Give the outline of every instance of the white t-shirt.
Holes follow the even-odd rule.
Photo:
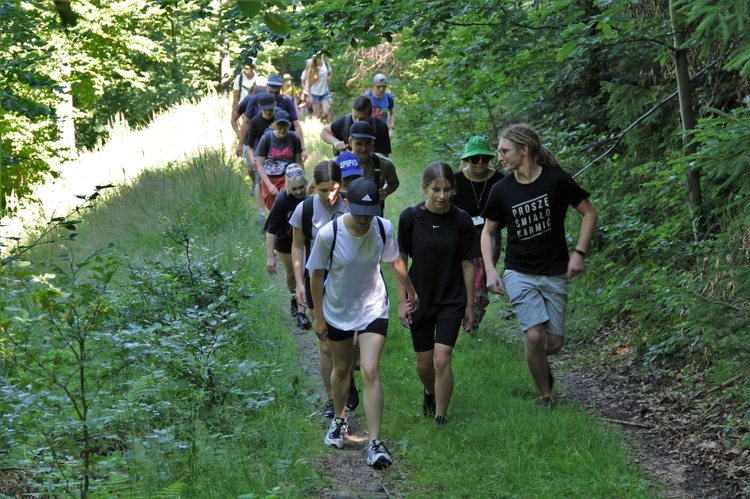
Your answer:
[[[256,72],[252,78],[247,77],[242,73],[236,77],[233,88],[234,91],[240,91],[240,101],[246,97],[250,93],[251,93],[256,82],[257,76]]]
[[[317,82],[311,83],[310,88],[311,94],[314,95],[321,96],[329,93],[328,78],[329,66],[327,61],[323,60],[321,65],[319,68],[319,77]],[[307,59],[307,67],[309,68],[312,62],[312,59]]]
[[[343,331],[361,331],[375,319],[388,319],[389,304],[386,285],[380,271],[380,261],[393,262],[399,257],[399,251],[393,227],[390,221],[381,218],[386,237],[383,243],[377,221],[374,217],[365,236],[357,237],[350,234],[341,218],[337,223],[338,231],[329,273],[325,283],[325,291],[323,301],[323,311],[327,323]],[[328,223],[319,231],[307,265],[308,271],[325,268],[329,265],[330,250],[333,239],[333,223]]]
[[[323,202],[317,194],[314,194],[313,202],[312,229],[311,249],[320,228],[326,224],[336,218],[348,212],[343,199],[339,198],[337,202],[332,206]],[[290,226],[303,230],[302,219],[303,203],[299,203],[289,221]]]

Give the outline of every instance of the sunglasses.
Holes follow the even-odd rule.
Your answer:
[[[304,175],[304,171],[302,169],[298,168],[294,168],[292,169],[288,169],[285,174],[287,178],[291,178],[300,177]]]
[[[472,164],[477,164],[481,162],[484,163],[489,163],[494,157],[490,155],[475,155],[477,156],[472,156],[466,159]]]
[[[382,90],[382,89],[386,89],[386,85],[375,85],[375,88]]]

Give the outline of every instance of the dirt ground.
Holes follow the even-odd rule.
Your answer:
[[[649,472],[657,497],[676,498],[729,498],[750,497],[750,488],[745,483],[750,471],[750,450],[741,451],[726,445],[727,439],[717,438],[715,423],[729,416],[720,404],[706,400],[689,399],[681,394],[679,379],[661,372],[644,370],[625,357],[610,359],[606,362],[588,360],[587,345],[571,344],[564,349],[565,353],[554,360],[556,381],[555,393],[558,398],[577,402],[626,434],[628,438],[623,444],[628,448],[635,464]],[[329,499],[404,497],[399,485],[400,472],[398,459],[386,472],[376,471],[366,465],[364,459],[366,438],[347,440],[344,451],[327,454],[317,465],[321,473],[331,478],[331,487],[321,490],[318,497]],[[318,349],[311,336],[300,334],[301,355],[306,371],[314,375],[318,372]],[[360,410],[350,416],[355,435],[362,434],[363,421]],[[718,395],[718,390],[708,395]],[[559,366],[571,366],[568,370]]]

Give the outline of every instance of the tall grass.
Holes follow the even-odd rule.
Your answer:
[[[150,132],[122,132],[119,165],[146,155],[126,145],[147,140],[163,141],[165,149],[187,119],[192,129],[214,129],[214,146],[202,148],[184,159],[158,159],[154,169],[143,169],[102,199],[79,227],[79,240],[69,243],[81,256],[113,242],[126,260],[161,258],[174,242],[165,236],[169,224],[182,223],[204,256],[224,254],[228,263],[247,249],[249,254],[242,277],[253,292],[242,305],[245,326],[236,340],[238,355],[271,365],[256,375],[262,392],[271,394],[274,402],[252,410],[239,410],[237,404],[227,407],[221,424],[202,416],[199,402],[182,404],[168,399],[160,418],[131,420],[118,472],[122,479],[110,488],[100,485],[100,496],[161,497],[314,497],[337,476],[337,470],[321,470],[323,458],[337,451],[322,444],[326,423],[315,414],[323,391],[318,376],[307,376],[300,360],[300,337],[289,315],[283,276],[266,275],[263,239],[253,221],[255,210],[241,165],[227,152],[226,119],[216,120],[212,113],[229,106],[213,103],[201,118],[175,111],[170,120],[176,124]],[[631,467],[621,436],[573,404],[563,404],[553,412],[539,412],[534,387],[524,361],[520,335],[505,298],[492,303],[477,339],[461,334],[454,355],[455,390],[446,427],[438,428],[421,415],[421,393],[409,333],[399,325],[394,308],[380,368],[386,396],[382,433],[395,457],[395,464],[381,475],[397,485],[394,494],[409,497],[589,497],[648,497],[652,491],[641,470]],[[400,210],[421,200],[421,171],[428,162],[402,147],[393,155],[402,185],[388,201],[385,215],[396,223]],[[330,146],[319,141],[319,123],[306,121],[307,172],[319,161],[329,157]],[[122,379],[123,397],[132,396],[134,383],[150,374],[130,372],[132,379]],[[165,437],[180,423],[188,445],[179,445]],[[53,259],[56,251],[39,250],[34,258]],[[385,271],[393,297],[395,287],[392,276]]]

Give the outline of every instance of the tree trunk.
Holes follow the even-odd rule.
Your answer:
[[[682,124],[683,152],[686,156],[696,152],[696,146],[692,142],[696,121],[692,99],[692,89],[689,72],[689,63],[687,50],[683,48],[685,40],[684,28],[678,18],[678,14],[674,5],[674,0],[670,0],[670,14],[674,35],[675,68],[680,110]],[[700,169],[696,166],[688,166],[687,176],[688,199],[694,236],[696,241],[702,240],[706,234],[706,222],[702,210],[702,193],[700,179]]]

